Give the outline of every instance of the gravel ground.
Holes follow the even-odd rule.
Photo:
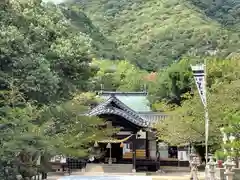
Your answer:
[[[174,173],[174,172],[172,173],[168,173],[156,175],[151,176],[152,178],[152,180],[189,180],[189,173],[179,172]],[[91,173],[92,174],[88,173],[87,174],[83,174],[78,176],[89,176],[106,175],[118,175],[123,176],[125,175],[119,174],[105,174],[99,173],[101,174]],[[64,177],[62,176],[57,176],[51,175],[53,176],[49,176],[47,180],[58,180],[60,177]],[[200,180],[202,180],[204,176],[204,173],[200,172],[199,174]],[[144,174],[140,173],[140,174],[136,173],[135,175],[139,175],[141,176]]]

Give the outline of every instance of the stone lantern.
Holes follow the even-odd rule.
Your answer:
[[[215,180],[215,172],[217,164],[213,159],[212,155],[210,158],[210,160],[207,165],[208,165],[209,169],[210,176],[210,180]]]
[[[200,164],[200,160],[196,153],[196,151],[193,146],[191,149],[191,151],[189,155],[190,159],[189,163],[190,163],[191,170],[190,175],[190,179],[193,180],[199,180],[199,178],[197,176],[198,171],[198,167]]]
[[[234,173],[233,170],[234,166],[235,168],[235,163],[234,162],[230,156],[228,156],[226,162],[223,164],[225,168],[225,172],[224,173],[226,177],[226,180],[233,180]]]

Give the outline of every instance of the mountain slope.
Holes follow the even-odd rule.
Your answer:
[[[240,0],[189,0],[190,4],[191,3],[202,10],[207,16],[217,21],[223,25],[226,26],[233,28],[236,30],[240,30]]]
[[[120,59],[122,58],[121,54],[117,49],[116,43],[106,38],[92,22],[87,16],[81,9],[80,7],[75,6],[72,4],[63,4],[62,3],[61,8],[64,14],[71,22],[76,31],[78,31],[87,34],[92,40],[93,49],[94,49],[93,55],[98,57],[99,58],[116,60],[114,59]]]
[[[142,0],[76,0],[75,4],[80,6],[97,27],[100,29],[104,36],[117,43],[118,50],[124,54],[125,58],[133,62],[142,68],[149,70],[155,70],[164,66],[168,65],[184,56],[194,56],[200,58],[206,55],[209,50],[217,50],[217,56],[227,56],[233,52],[237,52],[240,46],[240,38],[238,33],[227,28],[223,27],[221,23],[213,18],[208,17],[205,13],[190,0],[150,0],[146,1]]]

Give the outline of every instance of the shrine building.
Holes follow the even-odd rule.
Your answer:
[[[103,139],[94,143],[94,147],[92,147],[97,153],[91,157],[79,159],[65,158],[60,158],[51,160],[52,164],[56,165],[58,162],[66,165],[67,169],[84,169],[88,172],[108,172],[121,173],[140,171],[157,171],[164,166],[172,166],[189,167],[189,151],[188,147],[177,147],[171,146],[157,139],[156,132],[156,124],[159,123],[167,117],[167,115],[161,112],[156,113],[151,110],[149,102],[147,98],[147,92],[123,92],[101,91],[96,94],[102,101],[90,109],[85,115],[90,116],[96,116],[105,120],[108,127],[114,127],[119,129],[119,131],[109,139]]]
[[[91,163],[114,164],[132,164],[132,171],[140,170],[153,171],[159,171],[160,165],[181,166],[188,166],[187,150],[183,148],[172,147],[158,140],[156,136],[156,124],[159,123],[167,117],[164,113],[158,113],[151,111],[150,104],[147,98],[147,92],[122,92],[100,91],[97,96],[104,100],[87,113],[88,116],[97,116],[107,121],[108,126],[119,128],[120,130],[114,137],[97,142],[93,146],[104,154],[101,158],[93,158]]]

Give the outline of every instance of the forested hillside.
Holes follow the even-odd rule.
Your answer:
[[[86,15],[79,6],[76,6],[73,4],[66,3],[61,5],[61,8],[66,18],[70,20],[72,25],[76,31],[83,33],[88,35],[91,39],[93,50],[92,55],[99,58],[103,58],[115,60],[116,59],[121,59],[122,57],[121,53],[118,52],[117,47],[115,42],[110,40],[103,35],[99,30]]]
[[[100,30],[106,38],[116,43],[119,51],[129,60],[140,67],[149,70],[154,70],[170,64],[175,61],[180,59],[185,56],[193,56],[200,60],[202,56],[207,56],[209,51],[215,51],[217,56],[226,57],[233,52],[237,52],[240,46],[239,35],[237,31],[239,24],[239,8],[240,2],[229,0],[225,1],[221,0],[213,1],[185,0],[147,0],[149,1],[137,0],[75,0],[74,4],[82,8],[87,15]]]
[[[204,124],[203,107],[197,91],[190,65],[199,60],[207,59],[207,74],[208,106],[210,123],[209,142],[212,154],[216,149],[222,150],[220,128],[224,125],[229,125],[227,133],[232,134],[240,131],[239,123],[240,119],[240,64],[238,50],[240,46],[239,0],[126,0],[69,0],[62,4],[44,3],[40,0],[5,0],[0,2],[0,138],[0,179],[14,180],[21,175],[23,179],[31,179],[38,172],[48,173],[50,157],[57,155],[74,158],[86,158],[93,157],[97,153],[94,144],[104,139],[108,139],[118,132],[119,128],[109,128],[103,118],[83,116],[91,105],[97,104],[99,100],[93,92],[101,89],[115,91],[138,91],[147,90],[152,109],[157,112],[162,112],[171,115],[156,125],[158,132],[158,138],[168,143],[177,145],[192,142],[201,144],[204,139]],[[231,144],[226,144],[237,152],[235,156],[239,157],[240,147],[239,137]],[[206,57],[210,54],[220,57]],[[235,155],[231,149],[230,154]]]
[[[238,0],[189,0],[189,2],[190,2],[199,8],[209,17],[217,21],[222,24],[222,25],[227,26],[230,28],[235,28],[235,30],[240,30],[240,25],[239,27],[240,19],[240,1]]]

